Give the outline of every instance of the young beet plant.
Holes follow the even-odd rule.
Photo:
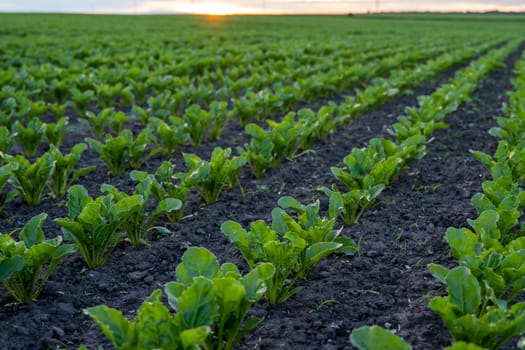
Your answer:
[[[124,236],[116,231],[132,212],[131,208],[135,207],[143,200],[140,195],[129,196],[118,201],[114,200],[113,195],[110,194],[93,199],[89,196],[87,191],[82,185],[73,185],[68,191],[68,199],[67,203],[68,211],[68,218],[60,218],[55,220],[62,228],[65,238],[73,241],[85,260],[89,268],[95,268],[103,265],[117,244]]]
[[[109,125],[109,121],[115,112],[113,108],[105,108],[97,114],[88,111],[85,118],[80,118],[79,120],[90,132],[93,137],[98,140],[101,140]]]
[[[276,268],[272,280],[268,282],[268,289],[265,296],[269,303],[273,304],[282,303],[301,289],[294,284],[300,279],[307,277],[309,270],[323,258],[339,250],[351,255],[356,249],[356,245],[348,238],[339,238],[339,231],[333,229],[335,220],[320,219],[318,213],[319,203],[304,206],[291,197],[283,197],[279,203],[284,207],[293,210],[299,214],[298,222],[280,208],[272,211],[273,221],[271,228],[264,221],[258,220],[252,223],[249,231],[244,230],[241,225],[233,221],[227,221],[221,225],[221,230],[228,238],[241,252],[249,266],[253,267],[260,263],[270,263]]]
[[[193,349],[202,348],[212,350],[231,350],[242,337],[257,326],[263,320],[256,318],[246,319],[250,307],[263,296],[266,290],[266,284],[272,277],[274,270],[272,264],[261,264],[252,269],[248,274],[242,276],[236,266],[231,263],[219,264],[215,256],[204,248],[191,247],[185,252],[180,263],[176,269],[176,280],[166,284],[164,289],[170,306],[176,313],[172,314],[162,303],[160,290],[156,290],[142,305],[138,312],[136,322],[131,322],[124,318],[119,311],[103,305],[86,309],[85,311],[103,331],[117,349]]]
[[[46,125],[37,119],[31,119],[26,126],[25,126],[18,121],[16,121],[13,127],[13,130],[15,134],[15,139],[19,144],[27,156],[31,157],[35,155],[39,144],[44,138]]]
[[[451,248],[452,254],[462,262],[462,266],[450,269],[434,264],[429,264],[429,270],[439,281],[447,285],[448,296],[433,298],[428,307],[440,315],[455,339],[474,342],[491,349],[498,349],[510,339],[525,332],[525,302],[513,303],[514,299],[525,290],[524,276],[525,272],[525,241],[522,237],[511,241],[505,247],[500,243],[505,235],[499,228],[517,226],[518,222],[514,225],[501,225],[499,221],[508,219],[509,216],[500,216],[496,210],[489,209],[482,212],[476,220],[469,220],[469,224],[473,227],[474,231],[464,228],[460,229],[448,228],[445,238]]]
[[[321,218],[319,214],[320,206],[319,201],[305,205],[301,204],[297,199],[289,196],[283,196],[278,201],[278,205],[282,208],[276,208],[272,210],[272,226],[278,234],[283,235],[291,231],[299,233],[300,237],[304,239],[308,245],[325,242],[336,242],[342,244],[338,252],[352,255],[356,253],[358,247],[354,241],[347,236],[341,235],[341,230],[334,229],[336,221],[334,217],[326,218]],[[291,216],[285,210],[293,212]]]
[[[209,162],[204,160],[193,154],[185,154],[183,155],[186,166],[188,170],[186,180],[196,189],[198,194],[202,197],[206,204],[211,204],[217,202],[219,196],[223,189],[227,187],[232,187],[238,185],[238,180],[239,172],[246,162],[245,158],[236,156],[230,158],[231,152],[231,148],[223,149],[217,146],[213,151]]]
[[[149,152],[148,151],[153,141],[153,136],[150,129],[147,128],[141,131],[134,140],[133,135],[129,129],[122,131],[118,136],[114,137],[110,135],[106,135],[105,144],[99,141],[91,138],[86,138],[86,141],[93,150],[98,153],[100,157],[106,164],[113,175],[120,174],[130,167],[135,169],[140,167],[144,162],[156,153],[161,149],[154,149]]]
[[[139,201],[129,201],[134,204],[128,208],[129,213],[121,223],[121,227],[125,230],[129,240],[132,245],[147,244],[146,237],[150,232],[155,231],[168,234],[170,231],[163,227],[153,225],[156,219],[169,213],[180,209],[182,205],[180,200],[173,198],[167,198],[159,201],[155,210],[149,216],[146,210],[155,180],[152,175],[148,175],[138,183],[134,191],[133,196],[139,196]],[[113,196],[113,201],[118,202],[130,197],[125,193],[120,191],[112,185],[102,185],[101,190]]]
[[[0,280],[9,292],[18,302],[23,303],[30,302],[38,298],[46,282],[64,256],[71,253],[75,250],[73,245],[66,245],[62,244],[62,237],[59,236],[53,239],[46,240],[42,229],[42,225],[48,214],[41,214],[34,217],[21,229],[16,230],[8,234],[0,234]],[[19,239],[17,242],[12,236],[18,231]]]
[[[201,349],[211,331],[209,326],[212,322],[215,315],[214,310],[207,310],[208,302],[213,296],[208,283],[202,281],[187,289],[180,297],[188,302],[182,302],[177,313],[172,315],[169,310],[162,302],[162,294],[161,290],[155,290],[144,302],[138,310],[135,323],[130,321],[118,310],[102,305],[89,308],[83,311],[91,317],[96,324],[110,341],[116,350],[141,349],[141,350],[158,349],[189,350]],[[193,322],[195,318],[201,325],[197,327],[190,327]],[[205,305],[201,308],[197,307],[201,303]],[[84,346],[78,349],[86,349]]]
[[[377,197],[378,197],[385,187],[383,184],[379,184],[373,185],[368,183],[373,179],[367,178],[364,182],[364,189],[354,189],[347,192],[340,192],[334,184],[331,189],[322,186],[320,189],[329,199],[329,216],[333,218],[340,217],[346,225],[353,225],[357,223],[363,213],[374,205]]]
[[[369,327],[367,326],[353,330],[350,339],[352,344],[359,350],[412,350],[412,346],[396,335],[392,332],[377,326],[373,326]],[[457,342],[450,346],[443,349],[446,350],[485,350],[485,349],[474,344],[462,342]]]
[[[151,175],[152,183],[151,192],[154,198],[159,202],[168,199],[175,199],[180,201],[181,205],[179,209],[173,210],[165,213],[166,218],[171,222],[177,222],[182,219],[186,205],[187,199],[192,187],[187,178],[187,174],[183,173],[174,174],[175,165],[165,160],[157,169],[154,176],[142,171],[132,171],[130,175],[133,180],[141,182]]]
[[[69,120],[67,117],[62,117],[55,123],[45,123],[45,135],[49,143],[50,144],[59,147],[64,139],[74,128],[73,126],[68,126]]]
[[[87,148],[87,144],[81,143],[74,146],[69,154],[63,155],[58,148],[53,145],[51,145],[50,149],[44,156],[49,158],[48,162],[54,162],[55,167],[50,179],[50,183],[47,184],[53,196],[58,197],[64,196],[72,183],[80,177],[94,170],[94,166],[82,168],[74,169],[81,157],[83,153]]]
[[[12,166],[12,175],[9,180],[9,182],[14,188],[18,190],[25,201],[29,205],[36,205],[41,202],[42,194],[55,169],[55,161],[45,156],[38,158],[32,163],[24,157],[20,155],[15,157],[7,156],[7,161],[11,164],[17,164]]]
[[[168,124],[164,121],[155,117],[151,117],[149,120],[149,124],[157,136],[157,146],[161,148],[164,154],[172,154],[180,148],[189,138],[189,134],[184,129],[184,123],[181,118],[170,117],[170,124]]]

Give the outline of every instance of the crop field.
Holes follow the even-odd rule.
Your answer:
[[[525,113],[525,16],[515,15],[406,14],[343,16],[127,16],[1,14],[0,19],[0,203],[0,349],[329,349],[453,349],[525,349]]]

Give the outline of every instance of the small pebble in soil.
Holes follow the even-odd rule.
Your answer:
[[[58,303],[57,306],[59,310],[67,314],[72,315],[76,312],[76,309],[72,303]]]

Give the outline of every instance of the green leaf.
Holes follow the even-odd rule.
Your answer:
[[[145,201],[143,197],[140,195],[132,195],[134,196],[129,196],[122,199],[115,203],[113,207],[117,212],[120,218],[124,218],[127,214],[135,210],[135,208],[143,206]]]
[[[182,208],[182,203],[179,199],[171,198],[167,198],[163,200],[162,200],[158,203],[157,207],[153,213],[151,215],[152,218],[157,218],[160,216],[170,212],[178,210]]]
[[[355,241],[352,239],[344,235],[342,235],[335,238],[334,242],[341,244],[341,247],[337,249],[337,253],[341,253],[349,256],[353,256],[356,252],[358,252],[359,248]]]
[[[231,317],[239,317],[239,310],[242,302],[245,298],[246,292],[242,283],[237,279],[229,277],[224,277],[222,278],[214,278],[212,286],[216,301],[219,306],[220,314],[220,318],[228,319],[230,314],[235,315]]]
[[[468,257],[476,254],[480,247],[479,246],[478,237],[472,232],[466,228],[458,229],[450,227],[446,232],[445,239],[449,245],[451,249],[453,254],[457,259],[462,260]]]
[[[188,286],[192,284],[195,277],[201,276],[209,278],[212,278],[216,277],[219,271],[219,264],[215,256],[210,251],[205,248],[197,247],[191,247],[183,254],[181,263],[177,266],[176,271],[177,281],[184,284],[188,285]]]
[[[363,327],[353,330],[350,337],[352,345],[356,346],[359,350],[410,350],[413,348],[399,337],[392,333],[378,326],[374,326],[370,327]]]
[[[137,316],[137,322],[135,327],[138,332],[139,343],[141,348],[149,349],[166,348],[175,344],[177,340],[175,337],[176,333],[175,325],[172,320],[172,317],[168,309],[162,304],[161,300],[162,292],[159,290],[155,290],[152,294],[140,307]]]
[[[240,279],[241,282],[244,286],[246,293],[246,299],[253,303],[254,302],[259,300],[263,296],[267,289],[267,282],[274,276],[275,272],[275,267],[270,263],[263,263],[258,265],[247,274]]]
[[[116,310],[104,305],[91,307],[84,310],[84,313],[91,317],[96,324],[100,327],[103,332],[109,339],[117,349],[122,348],[136,344],[135,329],[135,325],[125,318],[120,311]]]
[[[290,196],[283,196],[285,197],[281,197],[278,201],[278,205],[282,207],[284,209],[292,209],[298,212],[298,213],[302,213],[304,210],[303,205],[296,199]]]
[[[210,327],[206,326],[197,327],[192,329],[184,330],[180,332],[180,336],[183,348],[184,349],[193,349],[196,345],[200,345],[204,342],[211,332]]]
[[[466,267],[461,266],[453,269],[446,275],[446,280],[448,288],[447,289],[450,301],[459,308],[463,315],[475,313],[477,309],[481,304],[481,289],[478,281],[472,274],[470,270]]]
[[[10,279],[13,274],[17,272],[22,271],[26,265],[26,263],[23,257],[18,255],[17,255],[4,259],[0,261],[0,281],[4,282]]]
[[[342,246],[342,244],[334,242],[319,242],[314,244],[313,244],[306,249],[306,260],[309,264],[314,265],[318,263],[321,259],[329,255],[334,252]]]
[[[38,215],[31,218],[20,232],[20,240],[24,241],[25,245],[29,248],[33,247],[32,246],[41,242],[45,239],[45,236],[42,227],[43,222],[47,219],[47,213],[42,213]]]
[[[176,283],[172,282],[167,283],[164,289],[167,296],[173,300],[172,304],[177,305],[177,312],[175,316],[175,321],[181,330],[185,330],[202,326],[208,326],[212,325],[218,314],[219,308],[216,302],[213,290],[213,284],[210,279],[203,277],[197,277],[193,280],[193,284],[184,290],[180,290],[180,286]],[[180,293],[179,297],[176,295]]]
[[[73,218],[77,218],[79,216],[83,209],[90,200],[87,190],[83,186],[79,185],[74,185],[69,188],[68,193],[68,199],[67,204],[69,217]]]
[[[452,345],[448,347],[447,347],[443,350],[486,350],[486,348],[481,347],[475,344],[462,342],[457,342]]]
[[[444,284],[446,284],[446,277],[450,271],[450,270],[438,264],[429,263],[427,266],[432,275],[439,281]]]

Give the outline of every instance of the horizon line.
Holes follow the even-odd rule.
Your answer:
[[[111,11],[98,10],[90,11],[55,11],[43,11],[21,10],[17,11],[0,9],[0,14],[60,14],[83,15],[125,15],[136,16],[175,15],[198,16],[338,16],[361,15],[401,14],[525,14],[525,10],[501,10],[497,9],[480,11],[474,10],[451,11],[429,10],[400,10],[376,11],[320,12],[295,12],[291,13],[275,12],[268,11],[259,13],[249,12],[240,12],[224,14],[213,14],[173,11],[151,11],[147,12]]]

